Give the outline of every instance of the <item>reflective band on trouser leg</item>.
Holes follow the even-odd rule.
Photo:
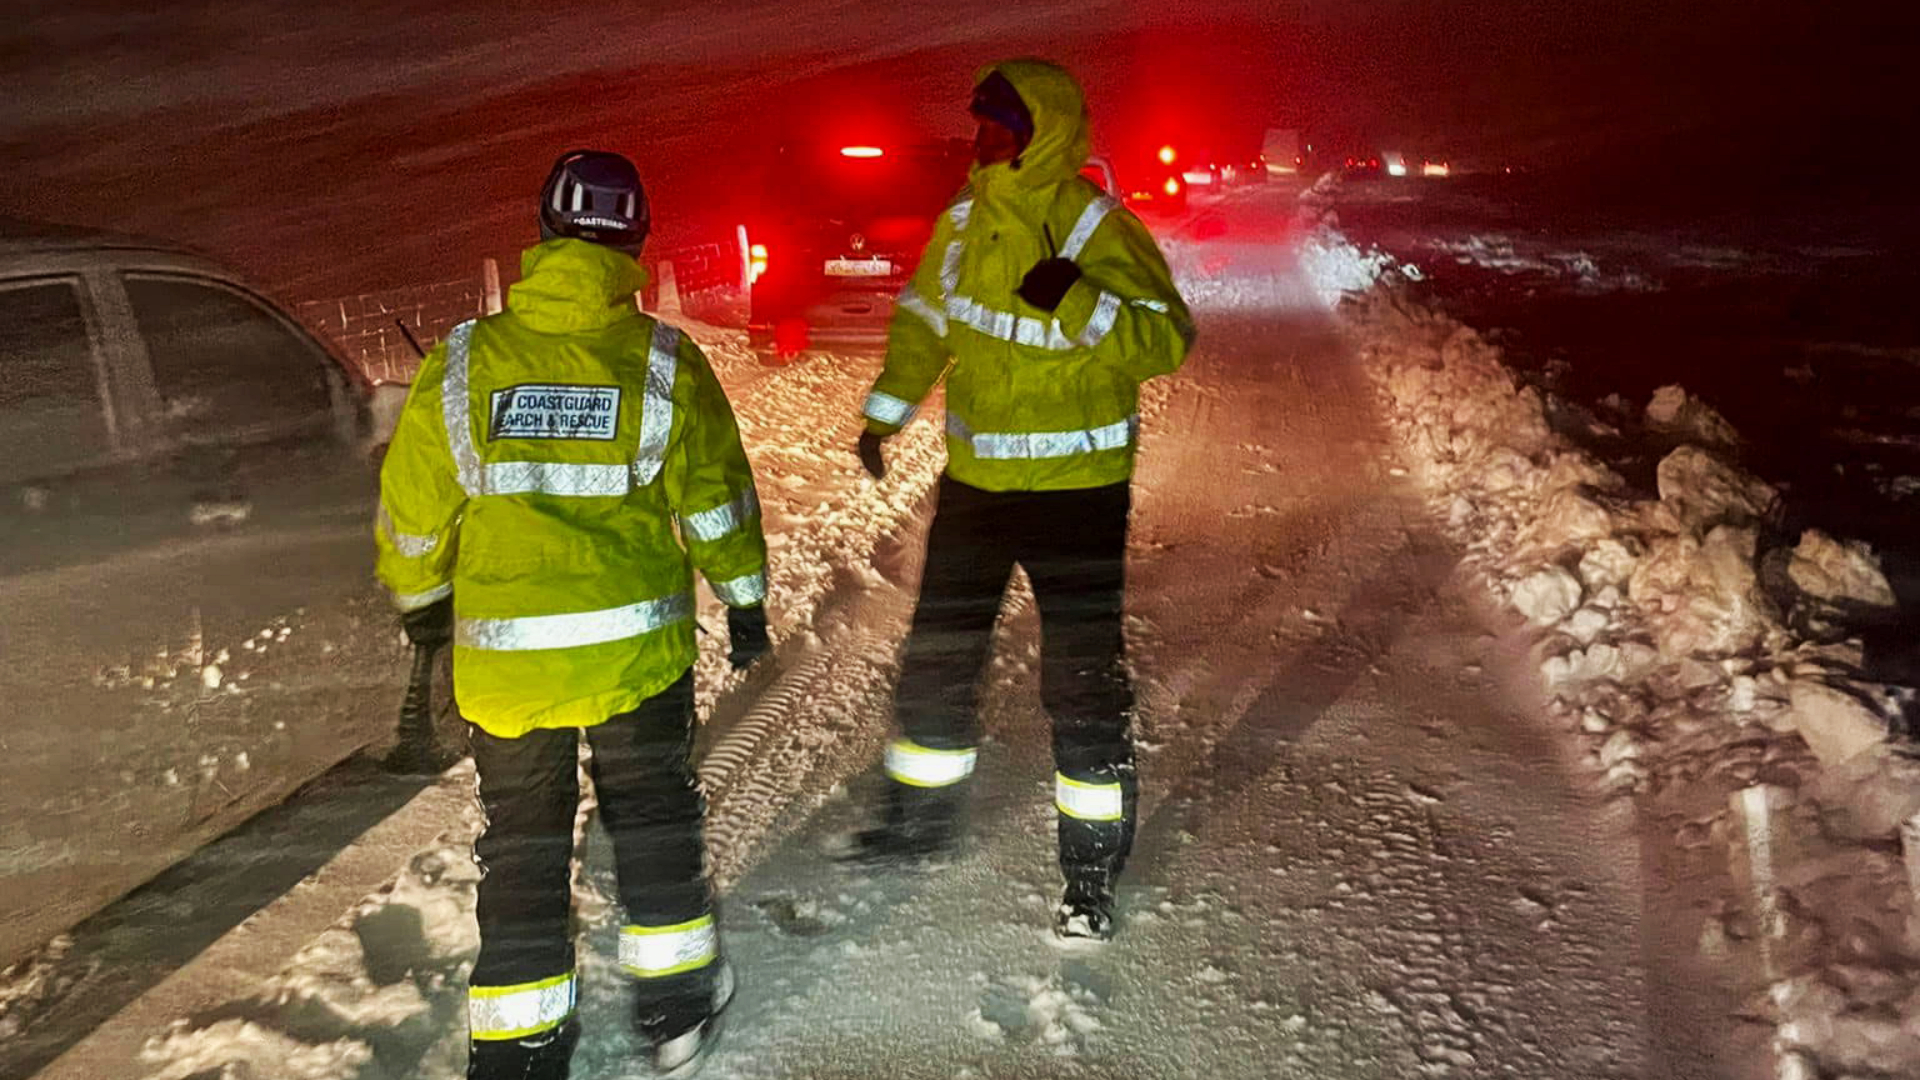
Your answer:
[[[888,776],[896,781],[918,787],[930,788],[950,786],[966,779],[973,772],[977,759],[977,749],[943,750],[924,747],[906,739],[898,739],[887,745],[885,766]]]
[[[503,987],[470,986],[468,992],[470,1039],[484,1041],[508,1040],[528,1037],[559,1026],[574,1014],[577,1001],[577,985],[573,973],[540,981]]]
[[[718,939],[713,917],[709,914],[684,923],[666,927],[623,926],[619,943],[619,962],[630,973],[641,978],[660,978],[695,970],[706,966],[718,958]]]
[[[1119,782],[1088,783],[1071,779],[1056,772],[1056,804],[1059,811],[1066,816],[1086,821],[1120,821],[1124,815],[1123,787]]]

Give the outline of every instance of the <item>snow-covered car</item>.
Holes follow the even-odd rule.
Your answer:
[[[216,262],[147,241],[0,222],[0,541],[0,696],[5,748],[0,754],[0,966],[7,964],[392,730],[406,667],[370,573],[376,478],[365,454],[367,389],[325,346],[257,290]]]

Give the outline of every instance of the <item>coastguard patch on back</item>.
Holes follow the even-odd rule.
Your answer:
[[[521,439],[614,440],[617,434],[621,388],[616,386],[592,386],[549,384],[522,384],[491,393],[489,440]]]

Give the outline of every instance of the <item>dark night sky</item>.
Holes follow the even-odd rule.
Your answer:
[[[573,6],[478,0],[440,5],[400,0],[313,5],[299,0],[201,1],[163,5],[77,0],[27,17],[0,47],[18,83],[0,114],[0,132],[16,134],[80,120],[132,116],[176,102],[270,110],[344,102],[383,92],[480,82],[497,85],[569,72],[687,61],[730,67],[749,57],[790,55],[852,64],[953,45],[1017,51],[1036,45],[1122,38],[1132,79],[1229,87],[1267,112],[1297,111],[1303,120],[1395,129],[1541,137],[1594,120],[1623,131],[1762,123],[1770,111],[1843,120],[1849,112],[1894,119],[1912,93],[1897,73],[1912,58],[1913,19],[1892,5],[1788,3],[1777,0],[1237,0],[1096,0],[995,5],[868,2],[708,4],[687,0]],[[1097,66],[1115,52],[1102,46],[1074,59]]]
[[[200,0],[164,5],[74,0],[18,20],[0,46],[13,85],[0,110],[0,143],[11,166],[0,179],[0,213],[130,227],[203,245],[284,280],[311,277],[320,244],[366,246],[382,213],[377,191],[420,192],[454,171],[499,174],[465,196],[477,225],[508,216],[505,196],[573,140],[607,142],[647,159],[666,199],[711,188],[699,170],[748,154],[785,124],[833,113],[844,96],[916,106],[921,118],[956,118],[971,66],[1006,54],[1035,52],[1064,59],[1089,82],[1101,131],[1114,136],[1154,115],[1287,126],[1468,156],[1568,167],[1598,194],[1693,187],[1723,199],[1734,185],[1762,198],[1901,196],[1911,187],[1913,18],[1890,5],[1785,3],[1780,0],[1340,0],[1040,0],[997,6],[934,0],[767,0],[731,5],[682,0],[572,6],[485,0],[440,5],[409,0]]]

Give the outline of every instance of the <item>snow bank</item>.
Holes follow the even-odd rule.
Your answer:
[[[1655,491],[1637,490],[1579,442],[1583,434],[1619,433],[1582,408],[1527,385],[1478,331],[1410,300],[1398,283],[1414,276],[1378,251],[1361,252],[1344,238],[1326,210],[1330,191],[1318,184],[1301,202],[1301,259],[1338,313],[1380,391],[1385,416],[1413,474],[1497,596],[1541,630],[1540,670],[1552,713],[1583,741],[1607,791],[1633,799],[1649,818],[1693,807],[1680,842],[1718,839],[1723,853],[1750,843],[1755,826],[1737,811],[1741,792],[1761,783],[1783,807],[1769,842],[1781,850],[1760,866],[1728,853],[1713,857],[1732,900],[1702,933],[1702,948],[1764,972],[1784,1067],[1804,1075],[1920,1075],[1920,989],[1904,915],[1916,905],[1890,840],[1920,808],[1920,765],[1911,760],[1904,712],[1914,693],[1865,678],[1861,626],[1892,615],[1895,598],[1870,548],[1810,530],[1800,537],[1782,534],[1780,493],[1738,465],[1739,432],[1712,408],[1677,386],[1661,388],[1638,423],[1646,445],[1672,447],[1657,464]]]

